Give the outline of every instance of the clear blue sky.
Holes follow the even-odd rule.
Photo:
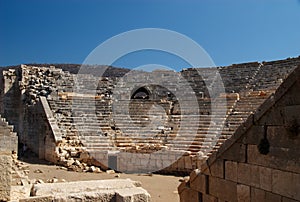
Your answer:
[[[234,63],[282,59],[300,55],[300,0],[190,0],[186,1],[172,0],[109,0],[105,1],[87,0],[0,0],[0,66],[12,65],[23,63],[82,63],[89,53],[101,43],[113,36],[129,30],[148,27],[169,29],[186,35],[202,46],[212,58],[216,65],[228,65]],[[179,69],[189,65],[175,57],[155,52],[148,55],[144,53],[131,54],[126,58],[117,61],[115,65],[126,67],[133,67],[144,64],[155,63],[166,65]]]

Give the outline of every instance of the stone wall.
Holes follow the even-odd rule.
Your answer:
[[[255,114],[250,116],[246,122],[239,127],[234,135],[224,143],[218,151],[214,152],[200,168],[191,173],[189,181],[183,182],[178,188],[180,196],[181,202],[188,201],[254,201],[290,201],[288,202],[300,201],[300,154],[299,150],[300,138],[300,97],[299,93],[300,85],[300,65],[284,82],[277,90],[262,106],[257,109]]]
[[[17,146],[18,148],[17,138],[16,134],[13,131],[13,127],[8,125],[8,124],[0,115],[0,183],[0,201],[6,201],[10,200],[11,193],[10,195],[12,179],[11,173],[12,169],[12,155],[17,153]]]
[[[18,68],[14,68],[16,69],[11,69],[2,71],[3,85],[1,90],[2,92],[2,108],[1,113],[2,111],[2,116],[6,118],[9,123],[10,124],[14,126],[14,130],[17,132],[21,131],[22,129],[23,113],[21,99],[21,92],[19,86],[20,73]]]

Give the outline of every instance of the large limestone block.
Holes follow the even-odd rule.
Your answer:
[[[231,161],[226,161],[225,164],[225,178],[226,180],[230,180],[236,182],[237,182],[237,162]]]
[[[180,201],[183,202],[193,202],[200,201],[199,198],[199,194],[200,196],[199,192],[196,191],[190,188],[186,187],[180,194]]]
[[[253,186],[259,188],[260,186],[260,173],[259,166],[243,163],[238,163],[238,179],[237,177],[238,182],[243,184]]]
[[[237,186],[237,198],[238,202],[250,202],[250,187],[245,185],[239,184]]]
[[[27,198],[30,197],[30,193],[32,186],[33,185],[28,184],[24,186],[12,186],[11,189],[11,200],[15,200],[23,198]]]
[[[32,195],[35,196],[51,195],[56,194],[66,194],[77,193],[90,192],[104,190],[113,190],[130,188],[134,188],[138,186],[140,184],[137,182],[133,181],[129,179],[116,179],[112,180],[101,180],[85,181],[81,181],[65,183],[61,183],[47,184],[49,183],[42,184],[38,184],[34,185],[32,192]]]
[[[278,170],[272,170],[272,192],[280,195],[288,197],[293,199],[300,200],[300,191],[299,193],[300,187],[300,174],[298,174],[290,172],[286,172]]]
[[[68,194],[57,194],[50,196],[40,196],[30,197],[18,200],[20,201],[18,202],[51,202],[55,201],[64,202],[76,202],[80,201],[97,202],[110,202],[114,201],[115,196],[115,192],[111,190],[101,190],[103,191],[91,192],[76,193]]]
[[[251,188],[251,202],[265,201],[266,196],[266,192],[263,190],[252,187]]]
[[[11,174],[12,161],[11,156],[7,155],[0,155],[0,194],[0,201],[6,201],[10,200],[10,199],[11,193],[10,195],[11,187],[11,183],[12,179]]]
[[[272,179],[272,169],[264,167],[259,167],[260,177],[260,188],[264,190],[271,191]]]
[[[206,194],[202,194],[202,201],[205,202],[218,202],[218,199],[216,197]]]
[[[113,190],[98,190],[100,191],[92,192],[73,193],[69,194],[59,194],[54,196],[55,200],[53,201],[66,202],[76,202],[80,201],[97,202],[112,202],[115,197],[115,191]]]
[[[190,187],[194,190],[198,191],[199,192],[205,193],[207,189],[208,186],[207,181],[207,176],[201,173],[197,175],[198,176],[194,178],[190,183]]]
[[[37,196],[39,197],[34,197],[19,199],[19,202],[52,202],[54,201],[54,197],[52,196]]]
[[[231,202],[237,201],[237,183],[235,183],[230,181],[215,177],[211,177],[210,175],[209,180],[209,194],[218,198],[225,201],[233,201]]]
[[[149,202],[150,200],[150,194],[145,190],[139,187],[134,187],[136,188],[129,188],[118,190],[116,192],[116,202]]]

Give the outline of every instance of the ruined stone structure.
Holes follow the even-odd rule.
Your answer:
[[[41,158],[67,167],[71,170],[89,171],[92,165],[105,169],[112,169],[124,172],[143,172],[188,173],[192,172],[191,180],[181,185],[179,189],[182,200],[190,201],[192,196],[196,200],[219,200],[230,201],[234,198],[223,198],[220,190],[209,190],[215,185],[221,184],[220,189],[230,181],[239,193],[246,194],[257,190],[266,194],[276,194],[284,199],[298,199],[293,192],[287,194],[264,188],[246,181],[240,181],[226,177],[226,167],[243,169],[277,169],[288,174],[298,174],[299,165],[283,162],[287,169],[257,163],[250,162],[252,153],[257,152],[254,148],[258,145],[262,153],[269,155],[273,152],[270,139],[257,136],[270,133],[288,125],[291,130],[298,130],[293,119],[281,126],[276,120],[263,118],[267,112],[278,108],[274,100],[280,104],[279,92],[293,88],[283,84],[289,82],[298,71],[300,62],[300,57],[278,61],[258,63],[247,63],[215,68],[191,68],[178,72],[159,70],[151,72],[135,71],[126,71],[109,73],[105,72],[105,67],[97,68],[83,65],[76,75],[55,67],[23,66],[2,70],[1,79],[0,111],[17,133],[19,142],[25,144]],[[290,145],[285,151],[290,151],[292,155],[300,154],[289,141],[283,138],[278,140],[278,144]],[[239,142],[242,136],[249,136],[249,142]],[[269,128],[268,121],[273,121],[276,126]],[[210,167],[219,169],[215,175]],[[291,93],[297,94],[297,85]],[[242,197],[235,192],[232,197]],[[298,135],[294,135],[294,140],[298,141]],[[286,100],[290,99],[292,104],[293,99],[290,95]],[[199,182],[206,184],[199,188]],[[262,134],[257,130],[263,130]],[[297,163],[300,159],[294,159]]]
[[[258,108],[254,114],[250,115],[244,123],[240,125],[232,137],[227,140],[217,151],[213,153],[199,169],[195,170],[191,173],[189,181],[183,182],[178,189],[180,196],[182,202],[199,201],[208,202],[215,201],[271,201],[282,201],[287,202],[300,201],[300,155],[299,148],[300,140],[299,136],[300,132],[300,96],[299,92],[300,86],[300,65],[296,70],[292,72],[271,97],[270,97]]]
[[[3,71],[3,86],[1,97],[2,106],[1,110],[3,115],[15,128],[20,142],[24,143],[41,158],[76,169],[85,170],[85,165],[94,164],[104,169],[108,167],[125,172],[148,172],[160,170],[166,172],[189,172],[197,168],[233,134],[240,124],[244,122],[278,87],[283,81],[299,64],[300,58],[294,58],[281,61],[257,63],[249,63],[216,68],[196,68],[186,69],[179,73],[168,71],[143,72],[133,71],[117,77],[103,77],[104,70],[96,71],[94,67],[82,68],[76,75],[53,67],[36,67],[22,65],[16,68]],[[221,77],[224,91],[211,91],[211,89],[222,89],[219,81]],[[86,164],[75,165],[76,160]]]
[[[6,201],[10,200],[10,196],[12,179],[12,174],[11,176],[12,168],[12,155],[17,153],[17,148],[17,144],[18,146],[16,133],[13,132],[13,127],[8,125],[8,124],[5,119],[0,116],[0,169],[0,201]]]

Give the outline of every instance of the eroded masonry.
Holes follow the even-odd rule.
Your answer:
[[[300,123],[299,71],[300,57],[273,62],[247,63],[215,68],[189,68],[178,72],[159,70],[150,72],[117,70],[113,68],[98,67],[86,66],[82,67],[77,74],[54,67],[40,67],[25,65],[3,70],[1,76],[1,89],[0,106],[1,114],[15,130],[10,133],[14,139],[17,133],[18,142],[24,144],[41,158],[69,168],[75,171],[87,171],[93,166],[125,172],[192,173],[189,181],[183,183],[179,188],[181,201],[235,201],[239,200],[254,201],[261,199],[272,201],[273,197],[286,201],[300,200],[299,192],[300,186],[299,149],[298,151]],[[6,190],[5,184],[0,190],[0,194]],[[6,150],[17,152],[15,147]],[[287,191],[286,186],[293,187]],[[283,184],[275,183],[282,180]],[[9,134],[5,132],[4,138]]]

